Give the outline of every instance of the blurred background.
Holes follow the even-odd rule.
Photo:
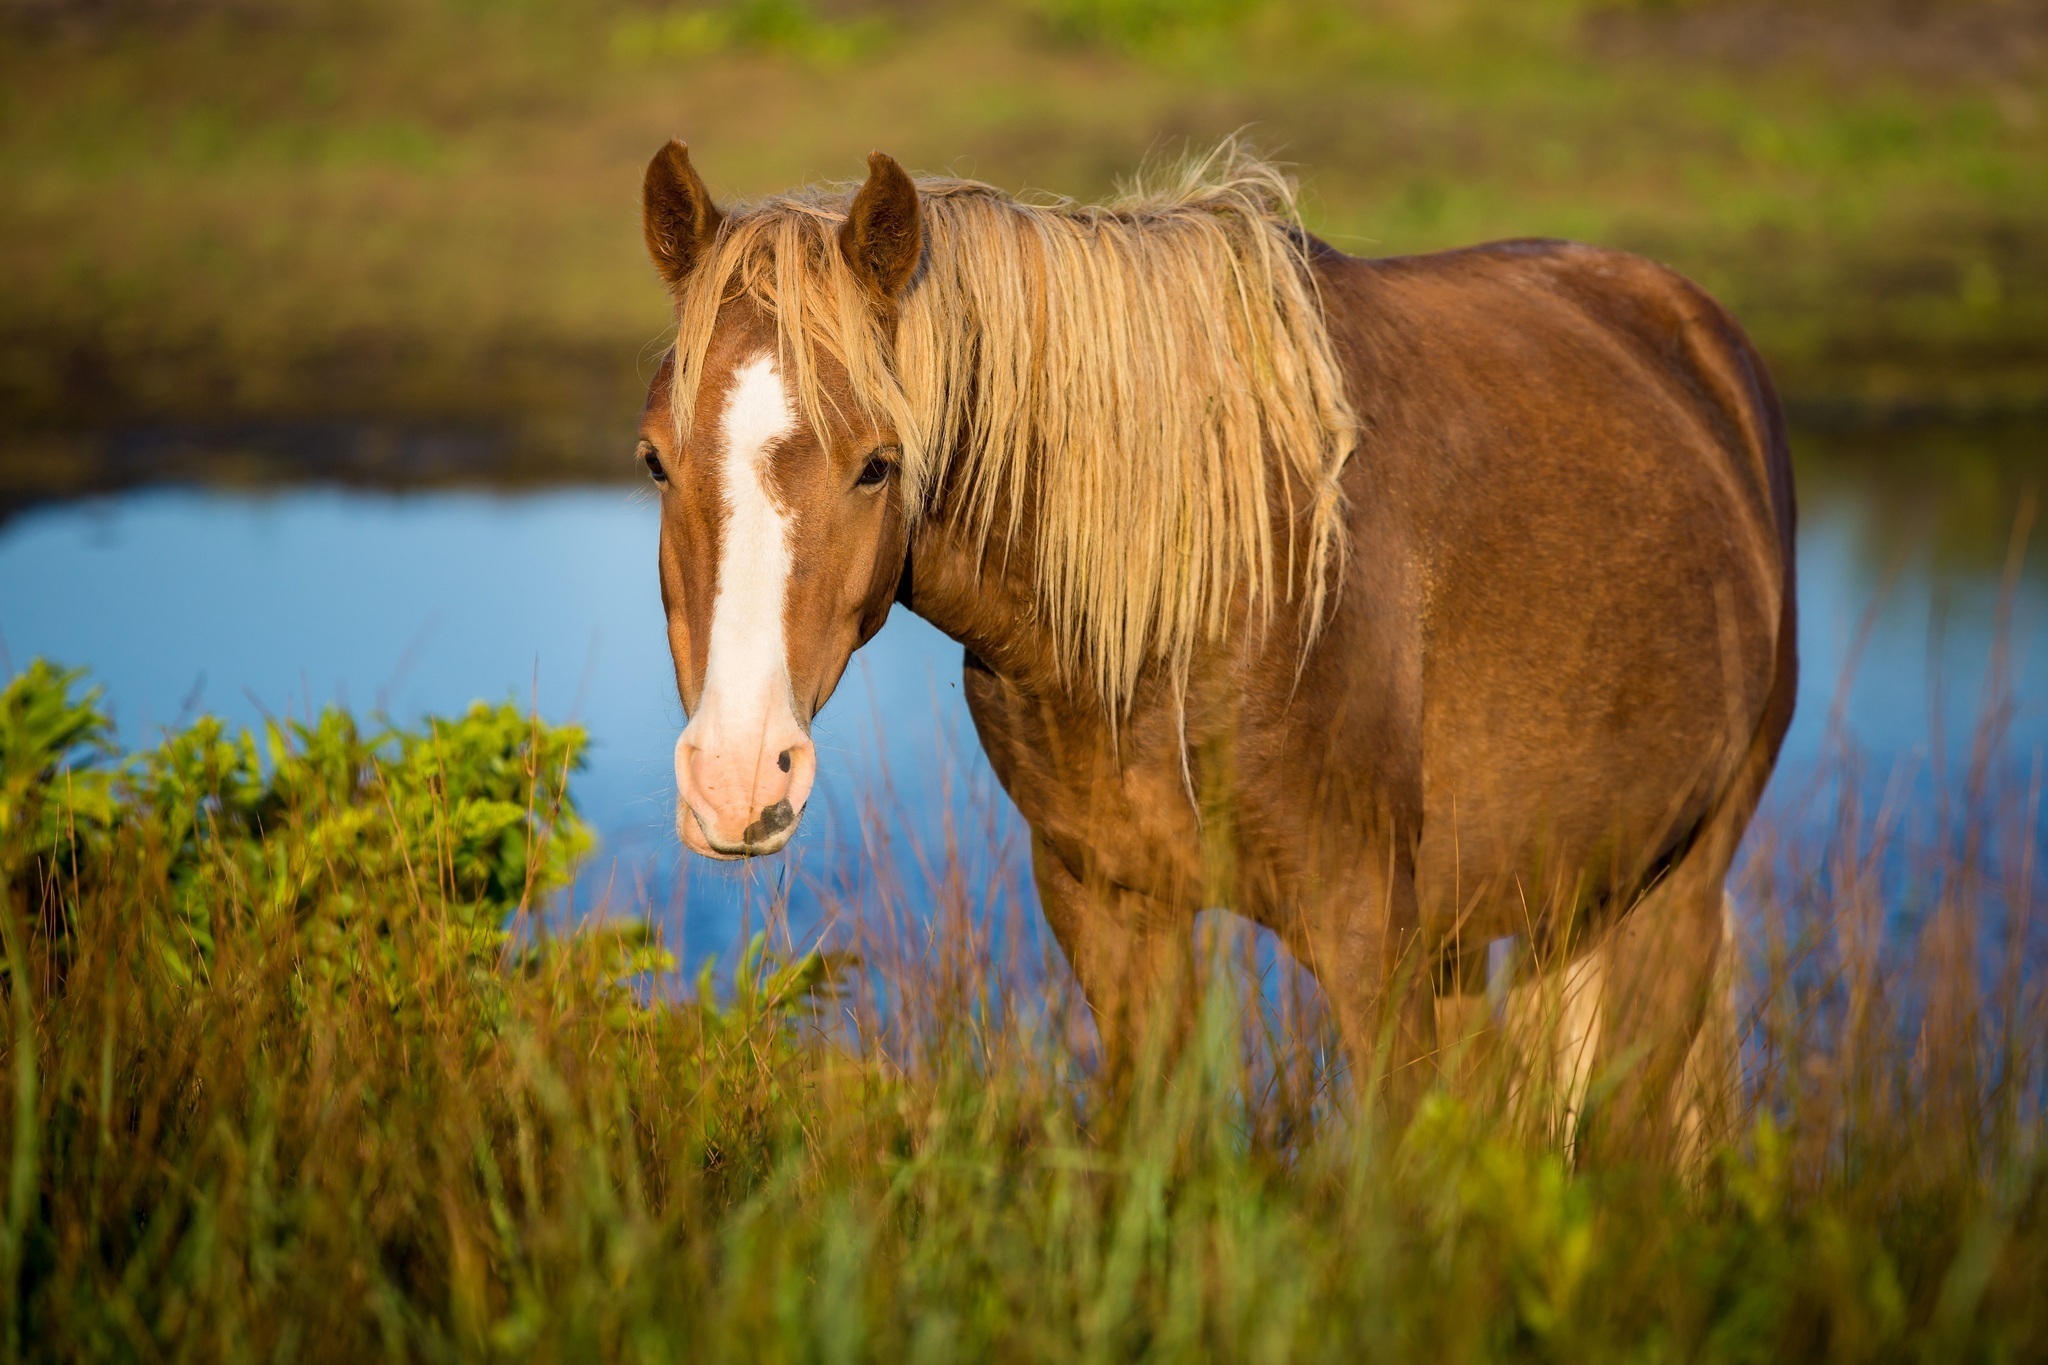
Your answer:
[[[1939,786],[1989,715],[2005,762],[2023,777],[2048,739],[2048,679],[2030,643],[2048,612],[2048,576],[2021,551],[2048,445],[2048,4],[2035,0],[1006,0],[980,5],[844,0],[0,0],[0,666],[43,654],[95,670],[132,741],[205,709],[245,722],[338,701],[405,719],[508,695],[591,727],[597,748],[579,792],[607,841],[592,895],[657,897],[702,945],[719,947],[748,898],[860,883],[876,838],[976,842],[998,866],[1016,835],[957,702],[958,650],[902,613],[863,656],[822,721],[829,799],[788,859],[678,877],[668,751],[681,720],[660,626],[652,506],[633,483],[632,429],[668,316],[637,232],[640,169],[664,138],[683,136],[715,193],[736,198],[860,173],[867,151],[1013,188],[1098,196],[1145,161],[1241,130],[1298,168],[1309,227],[1350,252],[1389,255],[1518,235],[1563,235],[1644,252],[1698,279],[1734,309],[1767,356],[1794,419],[1804,516],[1801,566],[1806,696],[1773,801],[1784,822],[1823,778]]]

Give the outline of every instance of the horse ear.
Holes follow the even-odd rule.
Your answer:
[[[724,218],[690,161],[686,143],[672,140],[658,151],[648,165],[643,184],[643,231],[648,251],[660,276],[674,292],[704,258]]]
[[[879,151],[868,156],[869,175],[850,206],[848,216],[839,233],[839,247],[849,267],[878,301],[889,302],[897,298],[916,272],[922,246],[920,211],[915,183],[895,160]]]

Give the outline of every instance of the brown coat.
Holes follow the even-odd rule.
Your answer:
[[[1695,1016],[1721,940],[1721,883],[1789,723],[1796,686],[1793,492],[1778,404],[1761,362],[1724,309],[1678,275],[1634,256],[1558,242],[1513,242],[1422,257],[1359,261],[1322,248],[1316,266],[1365,437],[1347,472],[1351,552],[1336,613],[1295,680],[1297,624],[1200,659],[1183,718],[1156,684],[1115,735],[1091,701],[1062,694],[1028,621],[1028,564],[1016,557],[996,580],[932,517],[913,544],[912,608],[967,646],[966,696],[993,766],[1035,833],[1041,893],[1068,954],[1128,983],[1143,975],[1153,926],[1178,940],[1194,910],[1223,902],[1279,932],[1317,971],[1359,1041],[1406,947],[1417,941],[1445,989],[1473,986],[1487,939],[1518,934],[1578,952],[1631,910],[1661,945],[1657,1015]],[[1089,993],[1113,1013],[1141,994],[1106,982]],[[1427,1019],[1411,1010],[1412,1051],[1428,1052]],[[1652,883],[1668,894],[1640,909]]]
[[[1223,904],[1272,928],[1316,974],[1361,1065],[1391,1019],[1393,1090],[1412,1093],[1437,1049],[1433,996],[1455,997],[1481,980],[1487,940],[1518,934],[1551,966],[1596,950],[1605,964],[1600,1056],[1631,1061],[1611,1111],[1650,1132],[1693,1042],[1724,952],[1723,881],[1789,724],[1796,687],[1793,495],[1781,415],[1762,363],[1725,310],[1678,275],[1637,257],[1565,243],[1527,240],[1412,258],[1361,261],[1308,241],[1307,257],[1359,444],[1341,468],[1346,554],[1318,633],[1301,594],[1235,600],[1230,627],[1194,646],[1181,679],[1164,659],[1142,669],[1123,712],[1072,675],[1071,644],[1048,627],[1032,497],[1021,497],[1017,522],[975,520],[965,459],[906,494],[899,438],[841,367],[819,362],[820,414],[754,454],[764,496],[796,547],[782,614],[793,723],[803,727],[894,595],[965,646],[966,698],[995,771],[1031,827],[1040,899],[1120,1069],[1140,1010],[1181,998],[1193,914]],[[663,579],[686,709],[701,690],[722,523],[703,491],[722,478],[719,398],[735,367],[789,345],[756,304],[688,292],[693,271],[728,237],[678,143],[648,168],[649,250],[698,330],[687,422],[669,416],[666,368],[644,417],[642,453],[664,484]],[[920,188],[879,154],[865,187],[838,211],[837,252],[884,330],[919,273]],[[727,835],[719,853],[778,848],[793,816],[768,748],[695,755],[774,791],[733,791],[732,829],[758,813],[777,841]],[[1271,499],[1272,542],[1299,561],[1312,537],[1298,496]]]

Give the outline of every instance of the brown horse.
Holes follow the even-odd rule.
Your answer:
[[[1115,1059],[1127,1056],[1136,1014],[1185,974],[1194,913],[1221,904],[1273,929],[1321,983],[1357,1066],[1386,1044],[1397,1092],[1437,1053],[1434,993],[1449,1001],[1481,983],[1487,941],[1519,934],[1547,961],[1599,962],[1598,1058],[1622,1063],[1613,1112],[1657,1126],[1725,962],[1723,881],[1790,722],[1795,686],[1792,484],[1777,400],[1759,358],[1725,310],[1674,272],[1625,254],[1554,241],[1515,241],[1414,258],[1352,259],[1299,230],[1287,180],[1233,147],[1106,206],[1022,202],[979,183],[915,179],[877,153],[859,190],[819,189],[723,212],[674,142],[647,168],[645,240],[677,307],[676,342],[650,389],[638,452],[662,490],[661,580],[686,727],[676,749],[678,831],[688,848],[718,858],[774,853],[791,837],[816,773],[808,725],[897,600],[964,645],[965,695],[993,768],[1031,827],[1040,902]]]

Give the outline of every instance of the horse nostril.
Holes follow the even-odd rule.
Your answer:
[[[750,845],[759,845],[795,823],[796,815],[789,801],[782,800],[764,809],[759,818],[743,832],[743,841]]]
[[[782,772],[787,773],[791,770],[792,762],[791,751],[785,750],[778,755],[777,763]]]
[[[794,823],[795,815],[790,802],[785,799],[766,808],[761,814],[760,822],[766,833],[772,836]]]

